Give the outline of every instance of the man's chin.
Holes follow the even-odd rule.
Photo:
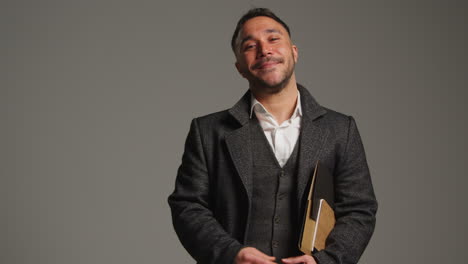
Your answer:
[[[256,86],[261,89],[268,93],[273,94],[278,93],[285,88],[287,81],[285,80],[277,81],[279,80],[257,80],[259,81],[255,83],[255,87]]]

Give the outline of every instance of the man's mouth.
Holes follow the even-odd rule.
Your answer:
[[[268,63],[261,64],[259,68],[257,69],[264,69],[273,67],[277,64],[279,63],[275,62],[266,62]]]
[[[253,68],[256,69],[266,69],[271,68],[280,63],[282,63],[282,59],[276,58],[267,58],[269,59],[264,59],[254,64]]]

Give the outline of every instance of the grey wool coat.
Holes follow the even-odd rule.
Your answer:
[[[176,178],[175,189],[168,199],[172,212],[173,225],[182,244],[193,258],[199,263],[233,263],[236,255],[243,246],[246,231],[248,226],[252,193],[252,157],[255,153],[249,138],[250,89],[231,109],[193,119],[188,134],[182,159]],[[313,173],[314,166],[318,160],[329,169],[334,178],[336,224],[327,240],[325,249],[313,255],[319,264],[332,264],[357,263],[369,241],[374,229],[377,204],[361,139],[354,118],[320,106],[306,89],[298,84],[298,88],[301,94],[302,118],[299,147],[297,186],[298,219],[302,219],[307,197],[306,187]]]

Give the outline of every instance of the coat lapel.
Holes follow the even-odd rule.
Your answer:
[[[326,110],[317,103],[308,90],[298,84],[298,88],[301,94],[301,101],[303,114],[301,124],[301,130],[298,166],[297,191],[297,200],[299,207],[299,213],[303,211],[301,207],[303,204],[304,192],[312,176],[316,164],[319,158],[321,150],[329,134],[329,130],[321,124],[323,123],[317,118],[326,113]]]
[[[249,200],[250,202],[252,195],[252,153],[250,135],[249,117],[250,107],[250,89],[244,95],[228,112],[237,120],[241,127],[227,134],[225,138],[227,147],[233,161],[235,167],[240,177],[243,184]]]

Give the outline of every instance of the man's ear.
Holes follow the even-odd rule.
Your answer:
[[[297,63],[298,59],[298,49],[296,45],[292,45],[293,58],[295,63]]]
[[[236,61],[235,64],[235,66],[237,70],[243,78],[246,78],[244,72],[241,68],[239,63]]]

